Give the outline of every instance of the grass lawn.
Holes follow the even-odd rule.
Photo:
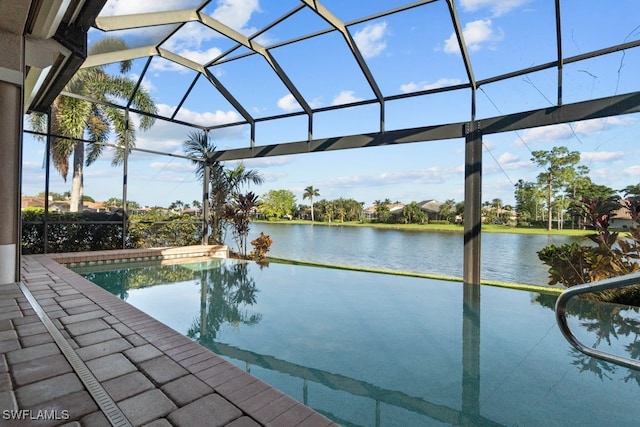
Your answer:
[[[418,231],[463,232],[463,226],[454,224],[394,224],[372,223],[348,222],[334,222],[330,223],[322,222],[313,222],[306,220],[280,220],[276,221],[254,220],[254,222],[274,224],[295,224],[325,226],[341,226],[368,227],[384,229],[390,229]],[[548,231],[546,228],[526,227],[512,227],[504,225],[488,224],[482,224],[482,232],[503,233],[534,234],[577,236],[583,236],[594,233],[594,230],[575,230],[569,229]]]

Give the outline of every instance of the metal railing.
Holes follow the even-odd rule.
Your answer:
[[[564,291],[559,297],[556,302],[555,308],[556,320],[561,331],[564,336],[575,348],[584,353],[591,356],[636,370],[640,370],[640,361],[623,357],[587,346],[581,343],[572,332],[569,327],[567,321],[567,305],[570,299],[578,295],[588,293],[620,288],[625,286],[636,285],[640,284],[640,272],[580,285],[574,286]]]

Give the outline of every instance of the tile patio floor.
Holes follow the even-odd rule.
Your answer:
[[[0,425],[77,426],[141,425],[150,426],[323,426],[336,425],[327,418],[273,388],[104,290],[67,269],[50,255],[23,256],[21,277],[28,291],[23,291],[19,284],[0,285]],[[38,313],[45,313],[54,332],[49,331]],[[75,254],[71,257],[97,257],[101,254]],[[96,380],[98,393],[84,372]],[[103,258],[117,255],[115,250],[102,254]],[[35,308],[26,295],[30,293],[37,302]],[[69,262],[69,258],[57,256],[58,260]],[[68,344],[57,344],[55,337]],[[73,353],[70,364],[68,349]],[[100,399],[100,389],[106,397]],[[93,398],[90,389],[99,397]],[[113,417],[111,423],[105,413]],[[115,406],[111,411],[108,401]]]

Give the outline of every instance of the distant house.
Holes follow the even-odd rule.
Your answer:
[[[405,205],[401,203],[393,203],[388,205],[389,211],[393,218],[398,218],[402,213],[403,209]],[[366,220],[373,221],[377,219],[376,212],[377,205],[373,205],[368,207],[363,210],[363,215]]]
[[[392,217],[397,218],[401,216],[405,205],[401,203],[394,203],[388,205],[390,213],[391,213]]]
[[[611,228],[626,229],[630,228],[633,224],[632,218],[628,209],[624,205],[628,199],[622,201],[623,206],[620,208],[612,212],[610,223]]]
[[[44,208],[45,202],[44,204],[44,199],[39,197],[33,196],[26,196],[22,195],[21,200],[21,208],[23,209],[32,207],[39,208]]]
[[[443,203],[433,199],[429,199],[418,203],[419,207],[428,216],[429,220],[437,220],[441,219],[440,214],[440,208]],[[389,210],[393,218],[398,219],[402,214],[405,205],[401,203],[395,203],[391,204],[388,204]],[[369,206],[363,210],[363,215],[366,220],[373,221],[377,219],[376,214],[376,205]]]
[[[373,206],[368,207],[363,210],[363,216],[365,220],[367,220],[371,221],[376,219],[376,213],[375,215],[376,205],[371,205]]]
[[[33,196],[25,196],[23,195],[21,199],[21,208],[23,209],[31,207],[44,208],[45,206],[45,202],[44,198]],[[49,212],[70,212],[70,202],[67,200],[56,200],[54,201],[50,199],[48,204]],[[83,202],[83,210],[90,212],[105,212],[108,210],[103,202]]]
[[[70,202],[68,201],[51,201],[53,202],[49,202],[49,211],[58,212],[69,212],[70,210]]]
[[[433,199],[429,199],[431,200],[426,200],[418,203],[422,211],[426,213],[430,221],[431,220],[441,220],[440,213],[440,209],[443,203]]]
[[[23,195],[21,199],[21,209],[30,208],[45,208],[45,199],[41,197],[33,196],[25,196]],[[52,201],[50,198],[48,205],[49,211],[62,212],[69,212],[69,201]]]
[[[104,202],[83,202],[83,208],[85,211],[94,212],[107,212],[108,210]]]

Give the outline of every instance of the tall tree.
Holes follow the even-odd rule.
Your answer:
[[[260,206],[260,210],[266,217],[277,218],[282,218],[292,214],[295,207],[295,195],[289,190],[271,190],[262,196]]]
[[[187,156],[191,157],[196,167],[195,173],[199,180],[203,182],[205,167],[210,169],[210,193],[209,198],[211,209],[211,215],[208,220],[211,226],[211,239],[218,244],[224,244],[224,228],[225,206],[229,203],[239,194],[243,186],[252,183],[258,185],[263,183],[264,179],[258,171],[246,169],[243,163],[232,169],[225,169],[219,161],[210,161],[209,157],[216,149],[215,143],[207,131],[195,131],[189,133],[187,138],[183,143],[183,148]]]
[[[257,205],[258,200],[258,196],[251,192],[245,194],[237,194],[233,196],[233,200],[225,206],[225,219],[231,224],[233,229],[232,233],[238,247],[239,253],[246,258],[247,254],[247,239],[250,229],[250,219],[254,209]]]
[[[417,202],[413,201],[403,208],[401,216],[404,222],[412,224],[415,223],[421,224],[427,222],[428,219],[426,213],[422,210]]]
[[[515,184],[515,190],[516,210],[519,220],[525,222],[538,219],[538,207],[540,204],[540,193],[535,183],[531,182],[527,182],[521,179]]]
[[[379,222],[388,222],[391,218],[391,214],[389,206],[391,204],[391,200],[387,198],[388,199],[382,200],[374,200],[376,220]]]
[[[620,190],[624,195],[624,197],[632,197],[636,199],[640,199],[640,184],[637,184],[633,185],[627,185],[624,189]]]
[[[311,211],[311,219],[313,223],[314,221],[314,210],[313,197],[319,197],[320,195],[319,190],[313,187],[313,186],[309,186],[305,188],[303,195],[303,199],[310,199]]]
[[[576,173],[575,167],[580,160],[580,153],[576,151],[569,151],[567,147],[562,146],[558,147],[554,147],[549,151],[539,150],[533,151],[531,160],[539,167],[545,170],[538,175],[538,183],[545,186],[547,190],[548,230],[552,230],[552,213],[553,205],[552,201],[559,188],[567,184]]]
[[[79,70],[65,87],[66,91],[108,103],[104,104],[92,103],[83,99],[59,96],[52,102],[50,116],[52,136],[50,148],[54,165],[66,182],[69,169],[69,158],[72,157],[73,169],[70,211],[82,211],[83,183],[83,168],[91,164],[99,158],[111,133],[115,133],[117,147],[112,163],[115,167],[123,162],[125,149],[129,150],[135,146],[135,126],[123,109],[112,107],[111,104],[116,100],[128,102],[131,97],[131,105],[141,111],[155,114],[157,109],[149,93],[142,86],[138,87],[135,81],[124,76],[131,68],[131,61],[124,61],[119,64],[120,75],[110,75],[105,71],[106,65]],[[89,50],[89,54],[98,54],[127,48],[123,39],[106,37],[95,42]],[[46,117],[41,114],[31,114],[30,121],[32,129],[43,133],[47,131]],[[141,118],[139,126],[142,131],[152,126],[154,119],[146,115]],[[85,134],[93,142],[88,144],[88,153],[85,161]]]

